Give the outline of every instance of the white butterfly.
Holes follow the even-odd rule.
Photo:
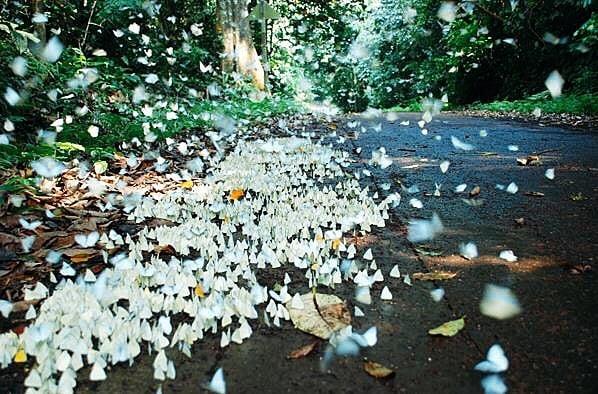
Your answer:
[[[35,234],[30,236],[28,236],[21,239],[21,242],[22,248],[25,253],[29,253],[34,242],[36,238]]]
[[[25,289],[25,294],[24,298],[26,301],[42,299],[46,298],[48,296],[49,290],[42,282],[38,282],[33,290],[27,289]]]
[[[195,23],[190,26],[191,32],[194,36],[199,36],[203,34],[202,26],[199,24]]]
[[[139,34],[140,32],[140,25],[136,23],[133,23],[129,25],[128,29],[131,33],[135,34]]]
[[[364,334],[352,333],[351,337],[356,343],[362,347],[372,347],[376,345],[377,341],[377,328],[375,326],[368,328]]]
[[[410,198],[409,204],[413,207],[417,209],[419,209],[423,208],[423,204],[419,199],[413,198],[411,200]]]
[[[44,157],[35,161],[31,162],[31,168],[39,175],[45,178],[53,178],[59,175],[67,169],[64,164],[52,158],[48,157]]]
[[[153,84],[157,83],[159,81],[159,77],[155,74],[151,73],[146,76],[145,81],[146,83]]]
[[[18,104],[21,99],[21,97],[19,93],[11,87],[7,87],[4,96],[4,98],[9,105],[14,106]]]
[[[430,293],[431,296],[434,301],[437,302],[441,301],[445,294],[445,290],[442,288],[436,288],[438,289],[431,290]]]
[[[8,318],[13,309],[13,305],[12,302],[5,300],[0,299],[0,313],[4,318]]]
[[[218,394],[225,394],[226,392],[226,383],[224,379],[223,369],[219,368],[215,373],[212,378],[210,382],[206,387],[208,390]]]
[[[454,2],[443,2],[439,8],[437,14],[438,18],[450,23],[452,22],[456,19],[457,7]]]
[[[485,394],[505,394],[507,391],[507,387],[503,379],[500,375],[496,374],[492,374],[485,377],[481,380],[481,384],[484,390]]]
[[[562,93],[562,88],[565,82],[560,73],[556,69],[549,74],[549,75],[545,81],[545,85],[553,98],[559,97]]]
[[[440,164],[440,168],[442,173],[446,173],[447,172],[450,165],[450,162],[448,161],[444,161]]]
[[[459,247],[461,256],[462,256],[468,260],[478,257],[478,250],[476,245],[472,242],[469,242],[465,244],[461,243]]]
[[[90,377],[89,377],[91,381],[98,381],[105,380],[107,377],[103,367],[97,362],[93,364],[90,374]]]
[[[357,317],[361,317],[365,316],[364,312],[357,306],[354,306],[354,316]]]
[[[369,287],[365,286],[357,286],[355,292],[355,300],[360,303],[368,305],[371,304],[372,301],[370,292]]]
[[[24,58],[20,56],[14,58],[10,65],[10,67],[14,74],[18,76],[23,77],[26,75],[27,71],[27,60]]]
[[[518,260],[517,256],[516,256],[512,250],[505,250],[500,252],[499,257],[500,258],[506,261],[510,262],[514,262]]]
[[[383,300],[392,300],[393,297],[392,294],[387,286],[385,286],[382,291],[380,297]]]
[[[29,222],[26,220],[20,217],[19,222],[24,229],[33,231],[43,223],[40,221],[35,221]]]
[[[87,130],[91,137],[95,138],[98,137],[99,133],[100,130],[98,126],[92,125],[90,126],[89,126],[88,130]]]
[[[65,262],[63,262],[62,269],[61,267],[60,274],[63,276],[75,276],[76,272],[73,268],[73,267],[68,264]]]
[[[495,373],[500,373],[508,370],[509,362],[503,350],[499,344],[493,344],[488,351],[486,359],[475,366],[474,369],[482,372]]]
[[[421,242],[433,239],[435,236],[444,230],[443,224],[437,214],[434,213],[430,220],[417,219],[409,221],[408,230],[408,240],[412,242]]]
[[[517,299],[510,289],[495,285],[489,284],[486,285],[483,297],[480,303],[480,310],[482,314],[500,320],[507,319],[517,315],[521,312],[521,308]]]
[[[93,231],[93,232],[86,234],[79,234],[75,235],[75,240],[77,244],[84,248],[90,248],[94,246],[98,241],[100,236],[98,232],[97,231]]]
[[[53,63],[57,61],[60,57],[64,49],[64,45],[62,43],[58,38],[59,37],[54,36],[49,40],[43,49],[41,53],[42,59],[49,63]]]
[[[451,135],[451,141],[454,147],[461,150],[468,151],[475,149],[476,148],[472,145],[461,141],[456,137]]]
[[[206,66],[201,62],[200,63],[200,71],[203,73],[211,73],[213,70],[211,63]]]

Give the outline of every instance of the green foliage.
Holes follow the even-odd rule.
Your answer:
[[[454,22],[442,21],[437,15],[440,2],[432,0],[381,0],[372,5],[353,28],[358,31],[354,40],[368,45],[370,56],[360,60],[356,66],[367,81],[369,98],[374,106],[388,107],[432,94],[438,96],[447,93],[451,102],[459,104],[503,98],[512,99],[528,96],[544,89],[544,81],[551,71],[557,69],[568,81],[564,89],[582,94],[596,92],[596,57],[592,55],[596,48],[596,18],[588,1],[571,0],[557,1],[532,0],[524,2],[468,1],[456,2],[456,13]]]
[[[26,192],[34,193],[36,189],[35,180],[32,178],[25,178],[18,176],[14,176],[9,178],[2,184],[0,184],[0,205],[4,205],[6,202],[7,196],[21,193]]]
[[[539,108],[542,113],[553,114],[559,114],[563,113],[594,116],[598,115],[598,95],[594,94],[576,95],[566,95],[553,99],[546,93],[541,93],[521,100],[509,101],[496,101],[488,103],[471,105],[470,108],[477,110],[484,110],[503,113],[514,112],[525,114],[530,114]]]
[[[24,98],[15,107],[0,98],[0,125],[8,118],[14,125],[16,131],[4,134],[11,144],[0,146],[0,166],[6,168],[45,156],[66,160],[81,156],[95,160],[107,159],[126,142],[134,140],[142,142],[151,134],[159,140],[184,132],[201,132],[213,124],[203,114],[220,114],[232,117],[236,120],[261,121],[271,116],[300,110],[292,101],[278,94],[260,101],[248,81],[237,75],[222,78],[219,72],[221,44],[216,25],[216,1],[174,0],[102,0],[88,2],[80,1],[67,2],[44,2],[48,21],[43,28],[48,38],[55,34],[52,29],[60,29],[60,39],[66,48],[56,63],[48,63],[40,58],[40,48],[34,45],[36,27],[31,23],[32,5],[23,3],[15,3],[0,9],[0,67],[8,72],[0,74],[0,88],[12,87]],[[10,73],[10,64],[19,55],[27,61],[27,74],[23,77]],[[207,100],[207,86],[217,86],[221,93],[212,100]],[[145,90],[140,99],[133,100],[134,90],[141,87]],[[97,136],[89,135],[90,125],[100,130]],[[166,117],[173,107],[177,116],[173,120]],[[148,76],[155,76],[155,81],[147,82]],[[137,24],[140,33],[131,28]]]
[[[365,84],[359,78],[352,67],[344,65],[338,68],[334,75],[331,86],[333,102],[346,112],[359,112],[363,111],[367,108],[368,100],[365,91]]]
[[[366,8],[363,1],[353,0],[343,0],[328,2],[310,0],[298,2],[276,1],[273,5],[283,17],[273,24],[275,49],[272,55],[273,62],[274,88],[307,99],[312,99],[320,101],[331,100],[340,107],[350,111],[359,110],[367,106],[367,96],[364,92],[366,85],[362,79],[355,79],[355,75],[359,75],[360,71],[354,68],[355,64],[349,56],[350,47],[358,33],[359,22]]]

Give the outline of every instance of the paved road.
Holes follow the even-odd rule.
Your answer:
[[[356,160],[368,161],[374,149],[384,146],[396,162],[388,169],[373,171],[372,177],[363,180],[374,187],[384,182],[392,182],[392,191],[398,188],[397,180],[407,187],[417,184],[421,192],[412,195],[424,202],[423,210],[408,206],[409,195],[403,191],[403,201],[385,227],[355,241],[360,245],[372,247],[375,259],[386,274],[395,263],[406,273],[441,269],[458,272],[458,278],[442,283],[416,282],[410,287],[398,280],[386,281],[394,296],[393,302],[381,302],[377,297],[362,319],[357,317],[354,325],[358,331],[376,325],[379,330],[379,343],[361,355],[395,369],[396,377],[383,381],[372,378],[363,371],[361,357],[335,361],[329,374],[319,372],[319,359],[323,349],[303,359],[289,361],[284,357],[291,351],[311,341],[311,337],[296,330],[288,323],[279,330],[255,325],[255,334],[241,346],[219,349],[219,336],[198,341],[191,361],[177,352],[171,352],[177,366],[177,379],[163,384],[163,392],[199,392],[201,383],[209,379],[217,366],[224,367],[229,393],[332,392],[423,392],[480,393],[480,375],[472,369],[494,342],[502,345],[512,365],[504,376],[511,392],[593,392],[598,382],[598,318],[596,306],[598,288],[596,271],[579,274],[570,273],[573,266],[595,267],[598,251],[598,135],[493,120],[440,116],[429,127],[430,135],[423,137],[417,125],[418,115],[402,115],[401,120],[410,119],[410,127],[382,120],[382,131],[364,134],[343,144],[346,149],[363,148]],[[157,386],[153,378],[152,357],[142,357],[132,368],[121,367],[109,373],[108,381],[97,383],[81,382],[83,391],[114,392],[154,392]],[[486,282],[511,287],[523,305],[523,313],[511,320],[499,321],[481,315],[478,306]],[[441,256],[434,257],[419,253],[405,238],[407,220],[417,217],[429,218],[436,211],[446,226],[444,234],[432,242],[417,247],[442,252]],[[465,329],[452,339],[427,336],[427,329],[463,315],[467,316]],[[478,207],[467,206],[453,188],[462,183],[480,187],[484,204]],[[480,250],[480,258],[468,261],[458,256],[458,244],[474,241]],[[542,151],[540,166],[516,166],[516,158]],[[450,142],[451,134],[477,147],[473,152],[455,151]],[[429,290],[439,285],[446,289],[446,300],[436,304],[429,296]],[[496,183],[507,184],[513,181],[519,186],[519,193],[512,195],[496,189]],[[498,258],[498,252],[511,248],[520,259],[510,264]],[[347,300],[352,300],[352,286],[342,286],[334,292]],[[552,182],[543,176],[546,168],[555,168],[556,177]],[[437,166],[443,160],[448,160],[452,163],[446,175]],[[435,181],[442,184],[440,197],[432,196]],[[527,196],[524,192],[542,192],[544,197]],[[519,145],[519,152],[508,151],[507,145]],[[377,125],[381,120],[363,120],[364,124]],[[383,285],[376,284],[372,294],[379,294]],[[488,130],[486,139],[478,136],[481,129]],[[524,225],[516,225],[515,218],[524,218]],[[283,278],[266,278],[271,284]]]

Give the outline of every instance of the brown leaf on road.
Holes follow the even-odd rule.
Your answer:
[[[44,248],[53,249],[59,249],[61,244],[63,248],[71,246],[74,242],[74,237],[73,235],[69,241],[69,233],[62,231],[52,231],[48,232],[41,232],[37,234],[36,238],[32,247],[33,250]]]
[[[1,247],[5,247],[8,245],[19,245],[20,243],[20,238],[11,234],[7,233],[0,232],[0,245]]]
[[[238,200],[245,195],[245,193],[244,189],[238,188],[230,191],[229,198],[229,199],[234,201]]]
[[[523,158],[517,158],[516,160],[518,165],[522,166],[537,165],[541,164],[540,157],[535,155],[531,155]]]
[[[70,258],[73,263],[83,263],[88,261],[101,253],[97,250],[88,248],[69,248],[61,250],[61,253]]]
[[[321,316],[322,316],[324,320],[329,321],[333,321],[350,322],[351,318],[350,313],[345,304],[346,303],[339,303],[337,304],[332,304],[320,307]]]
[[[77,220],[72,224],[68,227],[67,231],[78,232],[88,232],[97,231],[98,225],[107,222],[107,218],[97,217],[84,217]]]
[[[364,370],[371,376],[380,379],[389,378],[394,376],[395,372],[391,369],[388,368],[381,364],[371,361],[365,361],[364,364]]]
[[[302,295],[301,298],[303,305],[302,309],[291,307],[291,301],[287,302],[287,306],[291,320],[296,328],[302,331],[316,336],[323,339],[328,339],[333,332],[348,326],[351,322],[351,315],[346,305],[343,300],[336,296],[327,294],[316,294],[317,308],[314,302],[314,297],[311,292]]]
[[[528,191],[523,194],[527,196],[538,197],[544,197],[545,195],[544,193],[535,191]]]
[[[413,273],[411,278],[418,280],[430,281],[437,280],[448,280],[453,278],[458,274],[454,272],[440,271],[433,271],[435,272],[423,273]]]
[[[294,350],[288,354],[287,358],[290,359],[297,359],[302,358],[307,356],[313,352],[317,346],[319,342],[318,341],[314,341],[310,343],[299,348]]]
[[[433,335],[440,335],[444,336],[451,337],[455,335],[464,328],[465,324],[464,316],[459,319],[446,322],[439,326],[428,331],[428,334]]]
[[[518,218],[514,219],[515,223],[520,226],[523,226],[525,224],[525,220],[522,216],[521,218]]]

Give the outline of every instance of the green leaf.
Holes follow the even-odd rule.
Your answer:
[[[82,145],[74,143],[68,142],[57,142],[56,145],[57,148],[66,152],[69,153],[73,151],[80,151],[85,152],[85,148]]]
[[[9,28],[6,24],[0,24],[0,30],[10,34],[11,32]]]
[[[427,334],[434,335],[440,335],[444,336],[451,337],[455,335],[464,328],[465,324],[464,320],[465,316],[461,317],[463,318],[447,322],[435,328],[429,330]]]
[[[40,41],[41,40],[34,35],[28,32],[20,30],[15,30],[15,34],[16,33],[27,39],[31,40],[34,43],[39,43]]]

